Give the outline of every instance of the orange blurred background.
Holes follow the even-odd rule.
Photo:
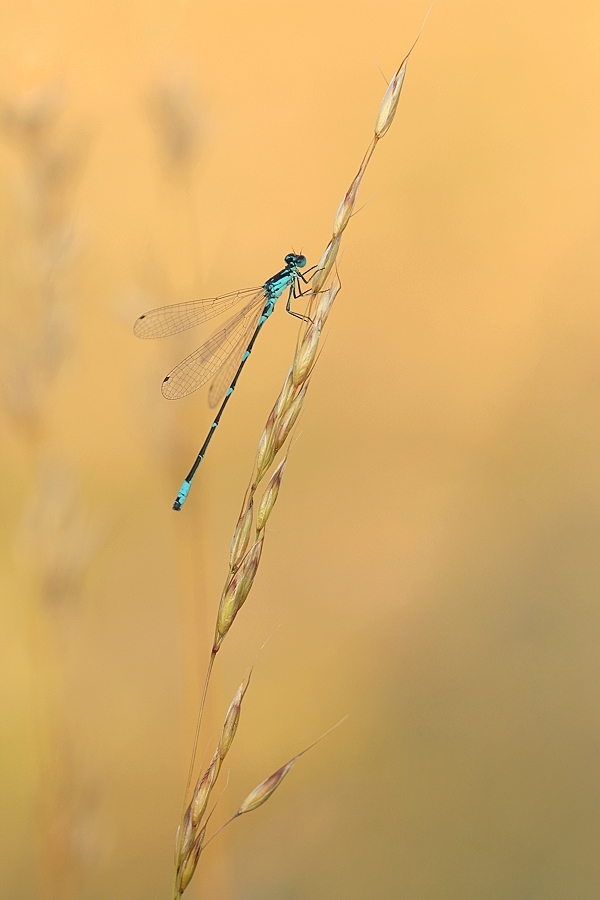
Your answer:
[[[302,760],[266,806],[226,830],[206,851],[187,896],[239,900],[406,898],[413,900],[595,900],[600,894],[600,603],[600,313],[598,309],[600,10],[593,2],[474,2],[436,3],[412,57],[395,123],[377,149],[360,191],[363,208],[347,230],[339,265],[342,282],[251,596],[219,655],[199,754],[212,753],[226,707],[264,640],[230,757],[230,780],[214,818],[223,821],[255,785],[348,712],[349,720]],[[365,152],[386,82],[418,34],[426,6],[389,2],[85,2],[2,4],[0,69],[2,262],[0,267],[1,477],[1,897],[31,900],[168,899],[173,848],[200,692],[233,530],[262,428],[292,357],[297,328],[281,307],[265,329],[180,516],[170,506],[212,420],[204,390],[176,404],[161,399],[162,376],[213,329],[209,327],[161,342],[135,341],[131,323],[150,307],[263,283],[293,247],[315,264],[329,239],[334,213]]]

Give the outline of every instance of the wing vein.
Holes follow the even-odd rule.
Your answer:
[[[134,332],[137,337],[144,339],[150,339],[163,337],[175,334],[193,327],[214,317],[224,312],[246,297],[251,297],[247,301],[246,306],[251,306],[259,296],[263,295],[264,288],[249,288],[212,298],[195,300],[163,306],[152,310],[139,317],[134,324]]]
[[[251,334],[255,328],[265,303],[264,294],[261,292],[254,297],[247,306],[229,320],[200,347],[178,364],[165,378],[162,385],[163,396],[168,399],[179,399],[197,390],[215,375],[233,354],[238,360],[247,345]],[[226,390],[228,383],[223,387],[220,378],[218,390]]]

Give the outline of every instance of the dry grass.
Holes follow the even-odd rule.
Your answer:
[[[12,167],[13,233],[5,292],[11,301],[4,312],[0,393],[6,418],[27,463],[30,477],[23,487],[15,547],[28,591],[29,646],[39,700],[36,711],[37,747],[36,821],[38,832],[33,868],[38,868],[46,897],[67,900],[78,897],[80,861],[76,844],[77,830],[85,812],[73,771],[78,755],[76,729],[69,719],[64,656],[72,633],[71,618],[80,599],[83,580],[98,545],[98,530],[85,510],[72,466],[49,446],[55,382],[72,349],[67,283],[77,250],[73,196],[86,158],[89,136],[84,130],[67,131],[62,121],[67,101],[59,84],[47,84],[21,94],[0,106],[0,128],[10,154]]]
[[[184,801],[184,811],[177,835],[173,889],[173,900],[180,898],[192,879],[203,848],[228,824],[243,814],[254,810],[268,800],[300,756],[311,747],[304,750],[266,779],[251,792],[234,815],[206,840],[206,833],[212,812],[206,815],[209,799],[218,777],[223,760],[231,745],[239,722],[242,701],[249,684],[249,677],[240,686],[228,710],[219,743],[208,767],[199,777],[186,805],[194,770],[199,734],[208,687],[216,656],[251,590],[259,565],[264,544],[266,526],[277,500],[288,457],[287,453],[272,472],[255,511],[255,501],[259,487],[270,471],[287,440],[302,410],[317,358],[322,331],[334,301],[341,288],[339,278],[328,285],[344,232],[354,211],[361,182],[376,147],[390,128],[396,112],[411,49],[390,81],[377,116],[372,140],[357,173],[340,204],[334,219],[332,237],[316,268],[307,304],[308,323],[302,325],[293,361],[260,439],[250,484],[246,492],[231,543],[228,574],[218,609],[214,638],[199,713]]]

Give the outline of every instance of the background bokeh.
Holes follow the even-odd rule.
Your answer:
[[[334,307],[255,585],[218,659],[200,753],[215,742],[225,709],[264,641],[229,762],[230,780],[214,819],[221,822],[257,783],[348,712],[349,720],[300,762],[269,804],[224,832],[205,854],[188,896],[238,900],[396,900],[596,900],[600,894],[600,464],[599,157],[600,7],[586,0],[439,0],[411,59],[395,124],[377,150],[360,192],[365,205],[346,231],[339,269],[343,287]],[[24,900],[160,900],[169,896],[173,847],[199,695],[232,533],[262,426],[292,357],[297,328],[280,308],[265,329],[181,515],[170,505],[211,421],[204,390],[175,405],[162,400],[159,381],[210,329],[156,343],[135,341],[131,322],[149,307],[262,283],[293,247],[316,263],[329,237],[333,215],[365,151],[386,82],[419,31],[427,7],[414,1],[248,1],[2,2],[0,186],[1,551],[0,897]]]

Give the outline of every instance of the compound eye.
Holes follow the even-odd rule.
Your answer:
[[[302,267],[306,266],[307,261],[305,256],[303,255],[298,255],[296,258],[296,265],[301,268]]]
[[[295,254],[291,253],[286,255],[284,260],[286,264],[291,265],[289,264],[294,264],[296,258]]]

